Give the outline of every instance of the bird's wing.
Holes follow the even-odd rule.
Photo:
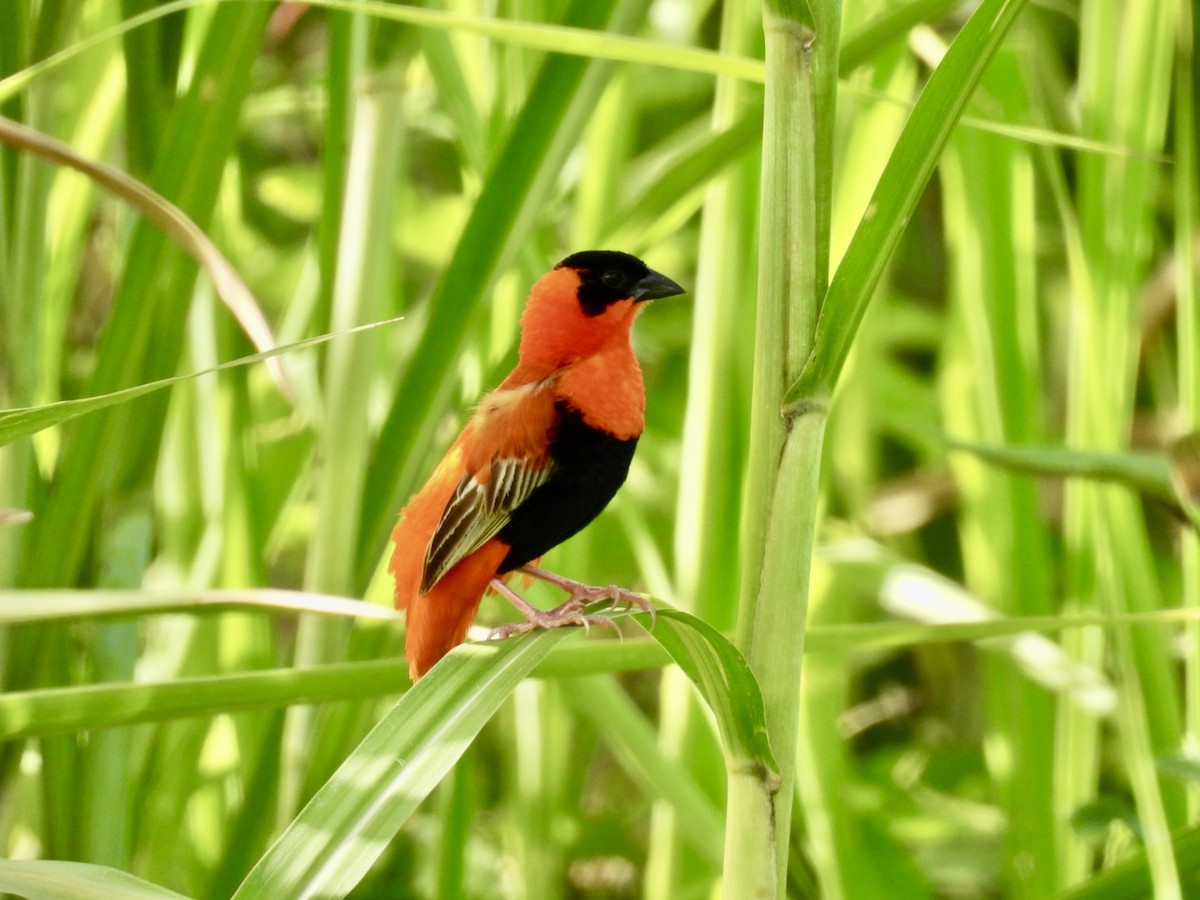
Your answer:
[[[513,510],[552,475],[553,464],[532,468],[527,458],[508,458],[496,459],[492,464],[490,481],[481,482],[471,475],[465,475],[459,483],[440,520],[427,550],[422,575],[421,593],[426,593],[453,566],[497,534],[509,521]]]
[[[512,512],[553,475],[555,467],[549,448],[557,418],[553,392],[544,384],[498,390],[485,398],[463,437],[466,469],[444,509],[425,553],[420,592],[428,592],[453,566],[495,536],[509,522]]]

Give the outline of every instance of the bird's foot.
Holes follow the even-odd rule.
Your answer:
[[[652,628],[656,620],[656,612],[653,606],[645,596],[615,585],[603,586],[591,586],[556,574],[532,565],[521,566],[518,571],[553,585],[569,594],[569,600],[555,610],[575,604],[577,609],[597,601],[612,600],[610,609],[640,609],[650,615]]]
[[[488,639],[503,639],[518,634],[528,633],[536,630],[578,625],[588,631],[593,625],[611,628],[619,634],[620,630],[617,625],[605,616],[586,614],[582,612],[584,604],[573,599],[548,611],[544,611],[531,606],[519,608],[526,621],[499,625],[490,632]]]
[[[656,616],[654,608],[643,595],[615,586],[590,586],[531,565],[521,566],[518,571],[553,585],[569,594],[567,601],[550,610],[542,610],[531,605],[499,578],[491,580],[491,588],[509,600],[520,612],[526,621],[501,625],[490,631],[489,639],[501,639],[543,628],[553,628],[577,625],[587,630],[593,625],[611,628],[620,634],[620,629],[612,620],[603,615],[588,614],[583,611],[588,605],[603,600],[611,600],[610,609],[639,609],[650,614],[652,626]]]

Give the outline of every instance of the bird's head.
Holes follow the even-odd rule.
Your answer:
[[[521,359],[524,363],[554,368],[594,354],[614,341],[627,341],[633,321],[645,301],[681,294],[685,290],[671,279],[649,268],[639,259],[622,251],[592,251],[573,253],[536,282],[532,289],[522,320]]]

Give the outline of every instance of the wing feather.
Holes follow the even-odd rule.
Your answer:
[[[511,518],[511,512],[553,474],[554,466],[551,462],[534,469],[526,458],[495,459],[491,467],[491,478],[483,483],[470,473],[461,479],[445,510],[427,550],[422,577],[421,592],[425,593],[460,560],[476,550],[498,533]]]

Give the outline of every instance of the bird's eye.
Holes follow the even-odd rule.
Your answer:
[[[622,273],[616,270],[608,270],[602,275],[601,279],[604,284],[611,288],[620,287],[624,280]]]

